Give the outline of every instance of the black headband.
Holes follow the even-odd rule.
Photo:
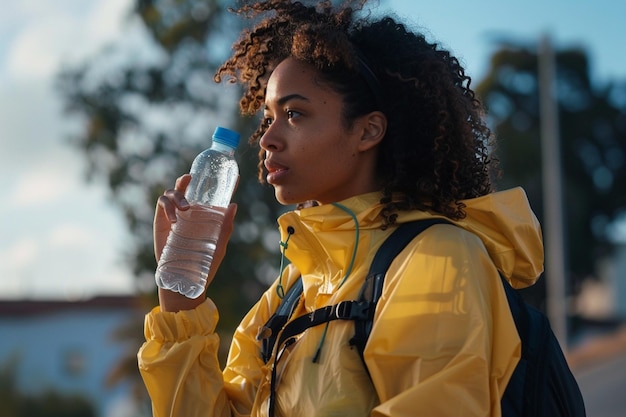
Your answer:
[[[377,107],[378,106],[380,110],[382,106],[382,88],[379,80],[371,68],[366,57],[359,49],[355,47],[356,56],[357,58],[358,66],[357,70],[359,74],[367,84],[375,99]]]

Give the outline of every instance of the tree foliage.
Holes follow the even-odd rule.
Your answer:
[[[610,253],[613,243],[610,238],[612,228],[626,209],[626,86],[626,82],[614,82],[598,87],[592,81],[589,62],[585,51],[578,49],[566,49],[555,52],[555,94],[559,110],[560,141],[564,190],[564,227],[566,231],[566,265],[573,289],[582,280],[594,274],[597,260]],[[489,73],[477,89],[488,109],[491,124],[499,140],[498,155],[505,175],[502,186],[522,185],[543,224],[542,180],[538,64],[538,55],[535,49],[519,45],[507,45],[493,55]]]

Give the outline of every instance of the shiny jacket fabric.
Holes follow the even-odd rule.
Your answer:
[[[349,341],[354,335],[353,321],[335,321],[306,330],[295,343],[283,350],[277,364],[276,415],[293,417],[326,416],[358,417],[371,416],[500,416],[500,399],[520,355],[520,344],[501,284],[498,269],[517,288],[532,285],[544,269],[541,230],[522,189],[518,188],[465,201],[467,217],[450,225],[434,225],[418,236],[391,264],[364,354],[367,370]],[[258,332],[281,302],[276,292],[277,280],[245,317],[234,334],[226,368],[222,371],[217,360],[218,338],[214,331],[219,315],[211,299],[194,310],[175,313],[161,313],[157,307],[145,317],[145,342],[138,354],[140,370],[152,400],[154,416],[268,416],[271,364],[261,361]],[[373,193],[351,198],[338,205],[325,205],[287,213],[279,219],[282,242],[292,230],[284,255],[291,261],[280,280],[286,289],[302,274],[305,295],[293,317],[321,307],[356,298],[374,254],[392,229],[382,230],[380,195]],[[434,216],[420,211],[400,212],[397,223]],[[311,360],[319,349],[321,354],[317,363]]]

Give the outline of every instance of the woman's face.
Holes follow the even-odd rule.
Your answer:
[[[317,70],[308,64],[289,58],[279,64],[269,78],[265,98],[264,119],[267,129],[260,141],[260,145],[265,152],[265,165],[268,171],[266,181],[274,187],[277,200],[282,204],[295,204],[311,200],[322,204],[339,201],[350,197],[379,189],[375,176],[376,144],[368,140],[370,129],[367,116],[359,117],[348,130],[342,116],[342,97],[327,86],[320,83]]]

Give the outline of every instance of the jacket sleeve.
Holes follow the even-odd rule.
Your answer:
[[[279,303],[275,296],[275,283],[248,312],[234,334],[226,367],[222,372],[218,359],[219,337],[214,331],[218,321],[218,312],[214,303],[208,299],[196,309],[174,313],[162,312],[157,306],[146,316],[144,328],[146,341],[138,352],[139,369],[151,399],[154,417],[227,417],[243,417],[251,415],[258,388],[268,372],[260,357],[259,342],[255,339],[259,329],[268,319]],[[285,269],[297,277],[290,267]]]
[[[500,416],[500,398],[520,356],[520,343],[499,276],[481,241],[474,235],[457,227],[439,224],[424,232],[392,264],[387,274],[383,295],[378,304],[372,332],[365,350],[365,359],[381,403],[372,412],[372,417],[437,416]]]
[[[188,417],[231,416],[229,402],[224,390],[223,378],[217,355],[219,344],[219,336],[214,332],[218,319],[217,309],[211,300],[207,301],[195,309],[175,313],[161,312],[157,306],[146,316],[144,329],[146,341],[138,352],[139,369],[151,399],[154,417],[184,416]]]

